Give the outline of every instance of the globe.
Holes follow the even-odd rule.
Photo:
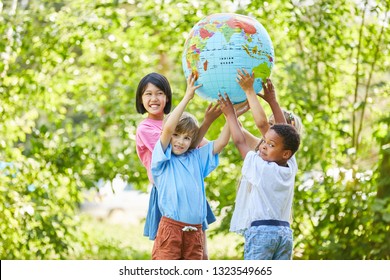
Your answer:
[[[274,51],[272,42],[265,28],[255,19],[251,17],[232,13],[220,13],[207,16],[198,22],[191,30],[185,43],[182,58],[182,66],[186,80],[192,71],[198,78],[195,84],[203,84],[195,93],[205,99],[210,101],[214,101],[218,99],[218,93],[224,94],[226,92],[231,100],[234,104],[240,103],[246,100],[246,96],[244,92],[236,81],[237,73],[237,69],[245,69],[250,73],[254,73],[255,80],[254,87],[256,93],[262,91],[262,81],[270,76],[272,68],[274,64]]]

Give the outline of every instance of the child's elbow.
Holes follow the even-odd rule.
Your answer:
[[[269,127],[269,124],[266,122],[259,122],[261,123],[256,123],[257,128],[261,131],[265,131],[263,130],[267,131]]]
[[[234,141],[234,145],[235,143],[236,147],[240,147],[246,145],[246,142],[244,138],[235,138],[237,139],[233,139]]]

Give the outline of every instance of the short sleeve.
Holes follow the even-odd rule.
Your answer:
[[[199,148],[198,149],[199,156],[201,161],[201,165],[203,166],[203,176],[206,177],[219,165],[219,155],[217,154],[213,154],[214,141],[210,141],[205,145]]]
[[[153,177],[156,176],[160,175],[163,169],[164,164],[171,158],[171,151],[172,147],[170,143],[164,153],[164,151],[162,147],[161,141],[157,141],[152,154],[151,169],[151,171],[153,175]]]
[[[136,137],[137,147],[144,148],[152,152],[154,148],[155,145],[159,139],[161,132],[161,130],[155,128],[149,125],[144,124],[139,126],[136,133]]]
[[[263,176],[265,172],[265,169],[271,168],[270,163],[269,163],[265,161],[260,157],[259,157],[257,153],[253,151],[249,151],[251,152],[248,152],[244,160],[243,166],[242,169],[242,173],[245,177],[248,182],[254,185],[255,185],[258,178]]]

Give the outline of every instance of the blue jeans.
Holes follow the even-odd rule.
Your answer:
[[[262,225],[258,226],[251,226],[245,233],[244,260],[288,260],[292,259],[293,242],[293,238],[292,231],[289,227],[283,226],[276,226]]]

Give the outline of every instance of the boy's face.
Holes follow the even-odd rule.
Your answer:
[[[287,161],[291,156],[291,151],[284,148],[283,142],[283,138],[278,135],[273,129],[269,129],[263,138],[259,148],[259,155],[263,160],[271,162],[275,162],[279,165],[285,165]]]
[[[191,135],[187,133],[179,133],[175,131],[172,136],[171,138],[172,152],[176,155],[180,155],[184,153],[189,149],[192,142],[192,135]]]

